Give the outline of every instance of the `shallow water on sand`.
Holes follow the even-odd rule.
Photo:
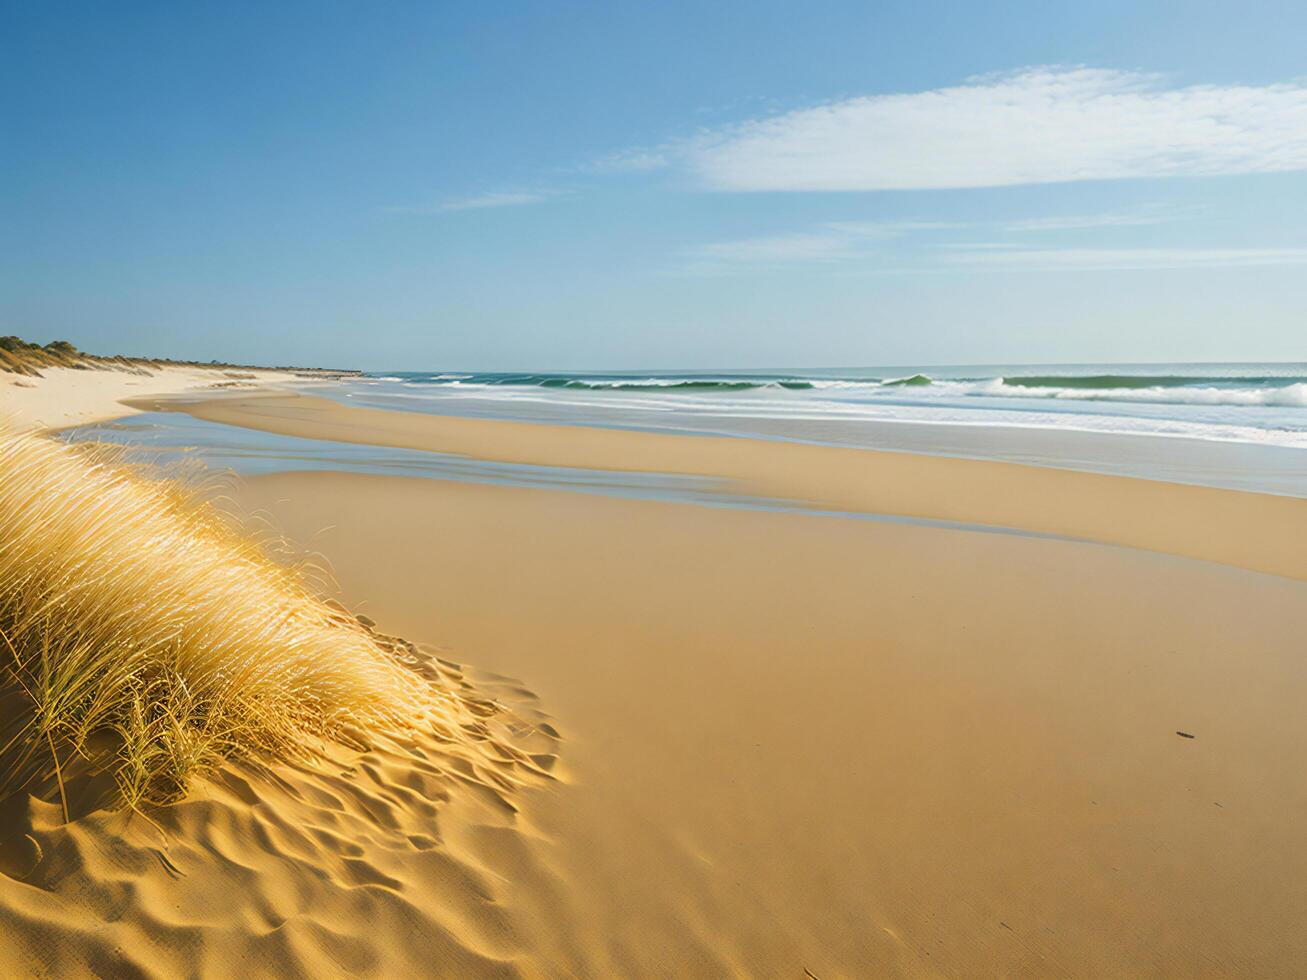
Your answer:
[[[478,459],[456,454],[304,438],[220,424],[177,412],[154,412],[62,430],[60,437],[72,442],[89,442],[128,447],[135,460],[168,475],[189,463],[197,463],[216,473],[230,472],[240,476],[255,476],[281,472],[340,471],[392,476],[414,476],[447,481],[569,491],[622,498],[837,517],[1009,535],[1075,540],[1064,536],[1010,527],[888,514],[847,511],[806,505],[801,501],[738,493],[724,480],[684,474],[561,467]]]

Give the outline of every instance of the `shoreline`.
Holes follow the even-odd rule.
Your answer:
[[[682,435],[430,415],[348,406],[311,395],[269,392],[210,399],[134,399],[137,409],[180,411],[208,421],[298,437],[458,454],[473,458],[531,465],[670,474],[721,479],[746,493],[802,502],[810,508],[837,512],[870,513],[1026,530],[1206,560],[1307,581],[1307,553],[1297,545],[1307,534],[1307,499],[1000,462],[704,435]]]
[[[1207,430],[1175,419],[1170,427],[1156,419],[1141,428],[1144,417],[1064,411],[973,410],[969,419],[953,418],[952,409],[912,405],[922,415],[883,416],[805,411],[802,402],[751,405],[728,400],[713,408],[711,397],[681,405],[674,400],[662,411],[650,411],[650,404],[620,397],[591,402],[552,401],[558,389],[534,388],[520,401],[435,385],[414,394],[387,386],[385,377],[347,386],[343,402],[353,406],[421,412],[445,416],[600,427],[678,435],[727,436],[1016,463],[1307,498],[1307,442],[1296,446],[1251,426],[1209,424]],[[828,404],[825,409],[855,408],[862,403]]]

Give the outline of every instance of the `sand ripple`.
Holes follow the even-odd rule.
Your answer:
[[[533,857],[536,836],[521,813],[522,789],[555,780],[559,737],[526,690],[508,679],[477,676],[423,647],[418,668],[457,694],[458,711],[451,725],[404,744],[382,740],[366,748],[324,747],[320,761],[269,766],[247,761],[229,765],[179,804],[137,815],[94,808],[96,786],[75,787],[73,823],[64,824],[59,801],[18,794],[0,803],[0,971],[5,975],[105,975],[114,977],[242,974],[247,976],[422,975],[520,976],[524,952],[512,909],[501,899],[505,870]]]

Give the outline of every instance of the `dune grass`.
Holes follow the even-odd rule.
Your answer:
[[[68,341],[58,340],[42,345],[11,335],[1,335],[0,340],[0,374],[12,374],[41,378],[43,370],[51,368],[66,368],[78,370],[116,371],[139,375],[148,375],[156,370],[168,367],[188,367],[216,371],[230,372],[234,369],[249,371],[260,369],[254,365],[239,365],[216,361],[203,362],[156,358],[127,357],[123,355],[103,356],[80,351]],[[355,376],[361,373],[356,370],[284,366],[273,370],[304,372],[319,376]]]
[[[107,448],[71,447],[40,435],[12,432],[0,424],[0,796],[42,781],[62,787],[71,764],[114,773],[121,800],[131,806],[176,800],[195,776],[237,755],[298,753],[319,739],[358,738],[358,733],[404,730],[439,710],[438,692],[400,661],[398,653],[342,610],[316,597],[302,573],[269,560],[258,541],[234,528],[196,493],[177,483],[150,479]]]

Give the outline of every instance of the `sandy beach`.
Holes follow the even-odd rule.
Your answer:
[[[3,958],[8,972],[247,973],[252,975],[635,976],[1292,975],[1307,953],[1307,932],[1294,913],[1307,899],[1307,859],[1296,845],[1307,786],[1303,771],[1307,567],[1300,551],[1307,501],[1009,464],[777,443],[449,418],[348,407],[313,395],[274,391],[196,393],[213,379],[199,373],[152,379],[146,394],[120,380],[77,403],[83,413],[113,415],[115,399],[263,431],[542,465],[714,476],[741,494],[805,506],[805,512],[706,506],[360,473],[288,472],[242,479],[223,507],[280,532],[330,571],[332,596],[380,630],[414,642],[434,675],[461,686],[461,736],[328,750],[325,764],[232,764],[147,820],[97,808],[92,785],[73,789],[73,822],[65,825],[55,798],[10,798],[0,850],[0,913],[11,941]],[[57,377],[26,391],[64,405]]]
[[[1301,696],[1307,677],[1300,655],[1307,596],[1303,582],[1122,548],[815,517],[732,511],[383,477],[293,473],[251,480],[240,498],[327,555],[349,601],[393,630],[439,643],[452,658],[524,680],[561,734],[559,784],[527,792],[514,824],[465,827],[517,939],[499,949],[527,974],[858,977],[872,975],[1291,975],[1307,951],[1307,934],[1291,913],[1307,899],[1298,834],[1303,801]]]
[[[286,371],[221,367],[167,366],[154,368],[84,370],[62,367],[46,367],[38,378],[0,372],[0,418],[22,427],[55,429],[130,415],[137,411],[124,403],[128,399],[156,395],[284,384],[296,381],[295,375]]]
[[[192,799],[159,812],[170,876],[142,826],[123,839],[99,813],[61,831],[48,809],[27,818],[46,841],[80,839],[80,849],[43,893],[58,917],[9,888],[3,906],[32,956],[31,936],[77,930],[70,964],[113,944],[136,967],[303,973],[589,976],[1141,975],[1293,975],[1307,952],[1307,930],[1297,923],[1307,872],[1297,841],[1307,785],[1303,770],[1307,570],[1298,551],[1307,501],[1014,465],[782,444],[454,419],[351,408],[311,396],[258,392],[168,403],[209,420],[316,438],[458,452],[528,463],[715,475],[741,491],[816,505],[804,514],[604,498],[586,494],[347,473],[284,473],[242,480],[231,507],[270,523],[329,564],[344,605],[423,647],[507,713],[496,751],[535,760],[500,774],[480,750],[427,745],[419,758],[399,748],[347,758],[327,789],[316,772],[224,773]],[[905,514],[1039,534],[861,520],[856,513]]]

